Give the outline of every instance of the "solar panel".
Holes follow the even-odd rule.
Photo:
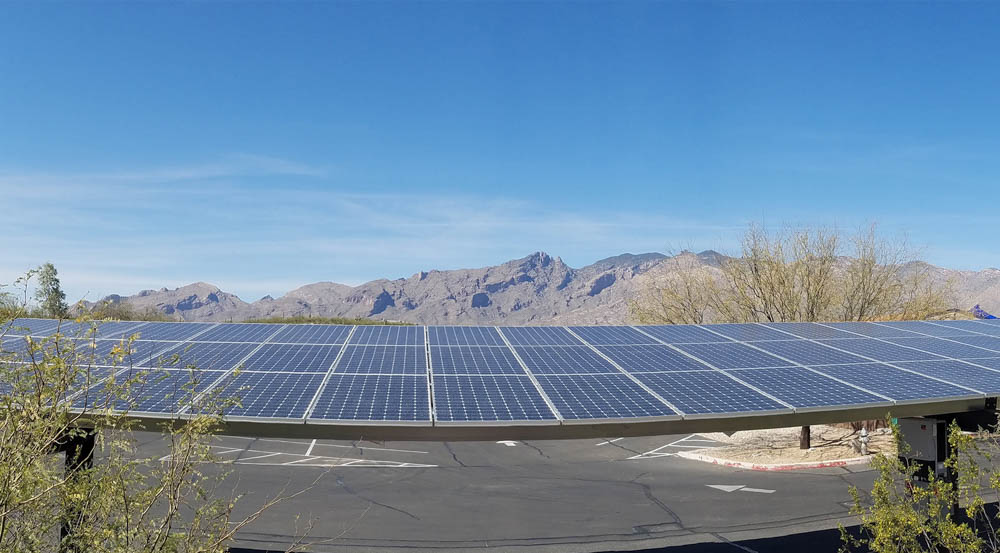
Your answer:
[[[270,324],[224,324],[215,327],[190,339],[191,341],[204,342],[227,342],[258,343],[264,341],[270,336],[280,329],[282,325]]]
[[[585,346],[565,346],[531,347],[515,347],[518,354],[532,373],[537,374],[570,374],[593,373],[620,373],[613,365],[589,348]]]
[[[800,338],[815,339],[857,338],[856,335],[833,328],[812,323],[787,322],[783,323],[766,323],[765,326],[786,332]],[[786,336],[785,339],[792,337]]]
[[[711,330],[738,341],[785,340],[794,339],[794,337],[786,333],[775,330],[759,324],[715,324],[713,325],[703,325],[703,328]]]
[[[955,336],[967,336],[975,334],[961,329],[946,327],[921,321],[906,321],[904,322],[879,322],[877,324],[910,331],[925,335],[946,337]]]
[[[303,325],[289,325],[273,336],[268,342],[273,343],[312,344],[333,345],[339,345],[344,343],[350,331],[354,327],[345,325],[331,325],[305,324]]]
[[[717,371],[698,371],[678,373],[646,373],[636,374],[637,378],[685,414],[707,414],[738,413],[758,411],[790,410],[785,406],[730,378],[724,373]]]
[[[941,379],[951,383],[970,388],[989,394],[1000,394],[1000,372],[974,366],[960,361],[949,360],[931,361],[895,363],[897,366],[929,376]]]
[[[421,375],[426,374],[427,369],[425,348],[421,346],[355,346],[347,345],[343,355],[333,372],[340,374],[348,373],[373,374],[394,374]]]
[[[168,351],[163,357],[163,362],[170,365],[164,368],[184,369],[193,367],[202,370],[228,370],[236,367],[238,363],[258,347],[258,344],[246,343],[185,343]]]
[[[660,325],[656,326],[639,326],[635,328],[658,339],[663,342],[672,344],[685,343],[698,343],[727,342],[732,341],[728,338],[693,325]]]
[[[424,344],[424,332],[422,327],[412,326],[358,326],[351,338],[349,343],[353,345],[374,345],[411,346]]]
[[[790,363],[744,344],[734,343],[707,343],[705,344],[678,344],[677,347],[693,355],[699,359],[707,361],[715,367],[720,369],[774,367],[788,366]]]
[[[512,345],[538,346],[555,345],[574,345],[578,346],[583,345],[578,339],[568,332],[565,328],[557,327],[502,327],[500,330]]]
[[[638,346],[597,346],[599,350],[628,372],[632,373],[645,372],[663,372],[705,370],[712,370],[710,367],[665,345],[640,345]]]
[[[869,363],[868,364],[834,365],[813,367],[816,371],[853,383],[871,391],[901,401],[928,398],[975,396],[975,392],[882,364]]]
[[[934,321],[933,324],[950,328],[955,328],[972,332],[994,336],[1000,336],[1000,326],[987,324],[983,324],[977,321],[967,320],[958,320],[956,321]]]
[[[36,336],[47,335],[54,332],[60,321],[45,319],[19,318],[11,321],[9,327],[5,325],[0,326],[0,331],[6,330],[6,335],[34,335]]]
[[[821,343],[880,361],[890,362],[897,361],[910,361],[943,359],[938,355],[905,347],[884,341],[869,339],[852,339],[848,340],[822,340]]]
[[[675,415],[675,412],[625,375],[619,374],[563,375],[535,375],[538,382],[564,419],[604,419],[628,417],[661,417]]]
[[[332,374],[322,389],[312,413],[308,418],[324,420],[413,421],[430,421],[430,416],[427,380],[425,376],[412,376],[373,374]]]
[[[833,322],[829,323],[823,323],[823,325],[833,327],[843,331],[859,334],[870,337],[879,338],[916,336],[917,334],[903,329],[887,326],[883,326],[868,322]]]
[[[969,362],[982,366],[987,367],[991,369],[1000,370],[1000,358],[992,358],[976,359]]]
[[[982,336],[969,336],[965,337],[953,337],[948,339],[951,340],[982,348],[1000,352],[1000,337]]]
[[[852,354],[832,349],[821,344],[807,341],[778,341],[774,342],[761,342],[754,345],[769,352],[801,364],[813,364],[817,365],[830,364],[863,363],[865,359]]]
[[[225,409],[225,415],[245,417],[285,418],[301,418],[305,416],[305,412],[323,380],[324,375],[312,373],[281,373],[241,372],[232,379],[220,393],[223,398],[239,398],[239,405]]]
[[[529,420],[554,420],[555,417],[528,376],[496,375],[482,375],[462,376],[434,374],[434,403],[437,420],[450,422],[465,421],[506,421]]]
[[[181,341],[186,340],[198,333],[206,330],[212,326],[212,324],[204,323],[180,323],[158,322],[151,322],[136,330],[141,340],[164,341]]]
[[[101,383],[89,389],[74,401],[74,406],[80,408],[109,407],[119,410],[167,414],[175,414],[190,406],[197,395],[206,390],[217,378],[226,373],[219,371],[199,371],[156,369],[122,370],[115,378],[115,387],[109,389],[108,383]],[[119,398],[117,390],[125,391],[123,387],[127,381],[131,381],[127,388],[128,398]]]
[[[130,342],[125,340],[94,340],[92,341],[85,341],[77,345],[76,352],[80,362],[125,367],[132,366],[155,367],[159,352],[166,352],[180,344],[174,342],[166,343],[135,340]]]
[[[508,348],[471,346],[431,346],[431,362],[434,374],[455,374],[468,375],[491,374],[526,375],[523,368]]]
[[[504,346],[505,344],[502,338],[494,327],[437,326],[427,326],[429,342],[432,345],[465,346]]]
[[[242,369],[248,371],[280,371],[325,373],[329,370],[340,351],[341,346],[290,344],[264,344],[242,363]]]
[[[637,344],[655,344],[660,343],[655,339],[650,337],[632,328],[625,326],[576,326],[569,329],[587,342],[593,345],[614,345]]]
[[[887,339],[893,343],[935,353],[946,357],[957,358],[970,358],[993,357],[1000,355],[996,352],[961,343],[933,338],[917,337],[915,338],[897,338]]]
[[[838,406],[855,404],[886,403],[886,399],[876,396],[801,367],[735,370],[731,373],[741,380],[797,408],[827,406]]]

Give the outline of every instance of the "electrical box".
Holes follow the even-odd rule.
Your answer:
[[[944,463],[949,453],[948,449],[948,421],[931,418],[898,418],[898,424],[902,440],[899,456],[903,460],[909,463],[915,463],[921,466],[920,476],[927,478],[932,472],[938,477],[944,477],[946,473]]]

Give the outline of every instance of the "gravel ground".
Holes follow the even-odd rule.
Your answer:
[[[859,437],[857,433],[849,429],[825,425],[811,426],[811,449],[803,450],[799,448],[800,427],[745,431],[740,431],[728,436],[723,433],[703,434],[706,437],[729,445],[696,451],[700,454],[727,461],[751,462],[761,464],[779,464],[830,461],[862,457],[852,445],[851,441]],[[882,453],[895,454],[896,449],[890,432],[886,428],[869,432],[869,451],[873,454]]]

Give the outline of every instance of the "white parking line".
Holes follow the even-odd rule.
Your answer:
[[[271,457],[279,455],[283,455],[284,453],[277,452],[275,453],[269,453],[261,455],[250,457],[241,458],[236,461],[240,462],[245,462],[250,460]]]
[[[679,448],[702,449],[710,448],[719,446],[703,445],[686,445],[691,442],[714,443],[718,441],[695,437],[699,434],[692,434],[690,435],[641,454],[627,458],[631,460],[655,457],[660,457],[673,456],[676,454],[661,452],[667,448]]]
[[[618,437],[620,438],[617,438],[598,443],[597,442],[596,446],[599,446],[611,444],[621,440],[625,438],[622,437]]]
[[[314,439],[313,439],[310,444],[305,453],[305,455],[309,456],[312,452],[318,440]]]

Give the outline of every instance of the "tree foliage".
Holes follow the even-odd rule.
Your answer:
[[[58,332],[44,339],[6,337],[0,356],[0,551],[18,553],[77,551],[116,553],[222,553],[235,533],[280,499],[272,500],[247,517],[235,519],[232,512],[240,495],[223,487],[230,470],[212,453],[210,440],[220,427],[222,412],[238,401],[239,391],[224,381],[207,392],[199,385],[204,376],[195,366],[179,367],[177,355],[163,361],[164,366],[187,373],[187,382],[165,399],[175,403],[180,416],[158,428],[165,435],[166,455],[143,456],[133,432],[140,429],[128,412],[147,395],[147,385],[167,376],[164,369],[135,369],[129,363],[138,335],[121,339],[109,351],[98,347],[95,337],[99,322],[79,317],[76,333]],[[97,463],[66,473],[59,446],[84,433],[95,434]],[[13,327],[12,321],[0,321],[0,338]],[[60,529],[71,528],[69,535],[62,538]]]
[[[872,461],[876,476],[871,493],[867,498],[855,487],[850,488],[853,499],[852,513],[861,518],[861,536],[851,536],[842,528],[843,552],[868,551],[875,553],[997,553],[1000,549],[1000,521],[990,503],[1000,500],[1000,470],[993,461],[1000,448],[995,434],[981,431],[977,434],[966,434],[953,422],[948,431],[950,453],[945,462],[946,470],[954,477],[941,478],[931,474],[926,482],[918,476],[917,466],[905,463],[896,456],[877,455]],[[901,452],[907,452],[897,427],[892,425]]]
[[[926,264],[917,262],[915,254],[902,242],[895,242],[879,235],[874,224],[851,235],[828,229],[793,229],[771,233],[754,224],[743,235],[740,255],[726,259],[717,267],[706,266],[685,255],[672,257],[665,276],[651,282],[630,305],[631,314],[642,324],[699,324],[713,322],[861,321],[923,318],[947,310],[952,301],[950,284],[933,281]]]
[[[66,316],[68,312],[68,307],[65,301],[65,293],[62,291],[57,271],[52,263],[48,262],[37,268],[37,280],[36,299],[42,312],[49,317],[58,318],[62,318]]]

